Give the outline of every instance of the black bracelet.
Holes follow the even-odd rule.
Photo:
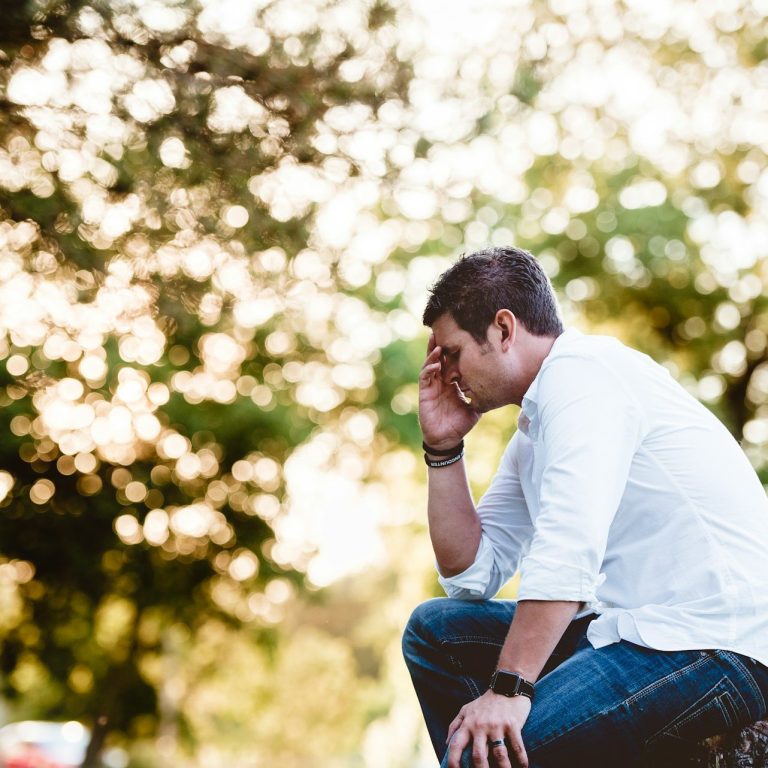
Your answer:
[[[451,465],[459,461],[464,457],[463,449],[461,452],[451,457],[438,460],[431,460],[425,452],[424,458],[426,465],[431,468],[439,468]]]
[[[424,451],[432,455],[446,457],[452,457],[463,451],[464,447],[464,442],[462,438],[459,444],[449,449],[443,449],[443,450],[432,448],[423,441],[422,446]]]

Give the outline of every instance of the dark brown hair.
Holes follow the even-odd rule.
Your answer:
[[[550,282],[538,261],[526,251],[512,247],[492,247],[463,256],[440,276],[433,287],[423,315],[424,324],[431,327],[440,316],[448,312],[459,327],[471,334],[480,343],[487,341],[487,331],[499,309],[509,309],[530,333],[539,336],[559,336],[563,331],[556,298]]]

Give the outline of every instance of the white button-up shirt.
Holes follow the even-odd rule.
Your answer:
[[[610,337],[585,335],[570,329],[558,338],[523,400],[517,428],[488,491],[477,505],[483,532],[474,563],[461,574],[439,580],[449,596],[466,599],[490,599],[519,568],[521,575],[518,599],[582,601],[600,616],[588,626],[588,640],[597,648],[623,639],[658,650],[719,648],[745,654],[768,664],[768,500],[758,477],[734,438],[708,410],[678,384],[664,367]]]

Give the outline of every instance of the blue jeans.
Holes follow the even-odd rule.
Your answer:
[[[585,637],[592,616],[572,621],[536,683],[536,698],[522,734],[532,768],[571,766],[631,766],[654,752],[657,765],[683,766],[704,738],[749,724],[765,715],[768,698],[768,668],[745,656],[722,650],[657,651],[623,641],[595,650]],[[471,601],[437,598],[420,605],[410,618],[403,637],[403,651],[438,759],[447,767],[446,742],[447,728],[462,706],[480,696],[487,688],[515,610],[515,602],[503,600]],[[461,768],[472,768],[471,747],[462,754]]]

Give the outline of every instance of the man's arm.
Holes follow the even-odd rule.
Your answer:
[[[488,745],[491,741],[506,740],[506,744],[494,748],[493,752],[498,768],[510,768],[513,764],[506,745],[510,748],[517,765],[527,768],[528,762],[521,734],[531,708],[531,700],[523,696],[507,697],[488,690],[479,698],[463,707],[449,727],[449,768],[459,768],[461,755],[468,744],[473,743],[473,763],[480,768],[488,768]],[[558,642],[579,608],[579,602],[523,600],[519,602],[496,668],[517,673],[530,682],[535,682]]]
[[[449,466],[428,469],[428,522],[431,541],[441,575],[445,577],[453,576],[463,572],[473,563],[480,543],[481,531],[480,521],[469,490],[463,459]]]
[[[440,572],[444,576],[456,575],[467,569],[474,561],[480,542],[481,526],[469,489],[463,460],[447,466],[429,469],[428,498],[428,520],[431,539]],[[419,417],[425,443],[439,450],[449,449],[457,445],[479,420],[479,415],[464,401],[456,384],[442,380],[441,348],[436,346],[433,334],[429,340],[427,356],[419,377]],[[435,461],[440,459],[440,455],[430,455]]]
[[[497,663],[497,668],[516,672],[529,681],[534,682],[538,679],[540,673],[566,629],[580,608],[581,603],[568,601],[522,600],[518,602],[514,618]]]

